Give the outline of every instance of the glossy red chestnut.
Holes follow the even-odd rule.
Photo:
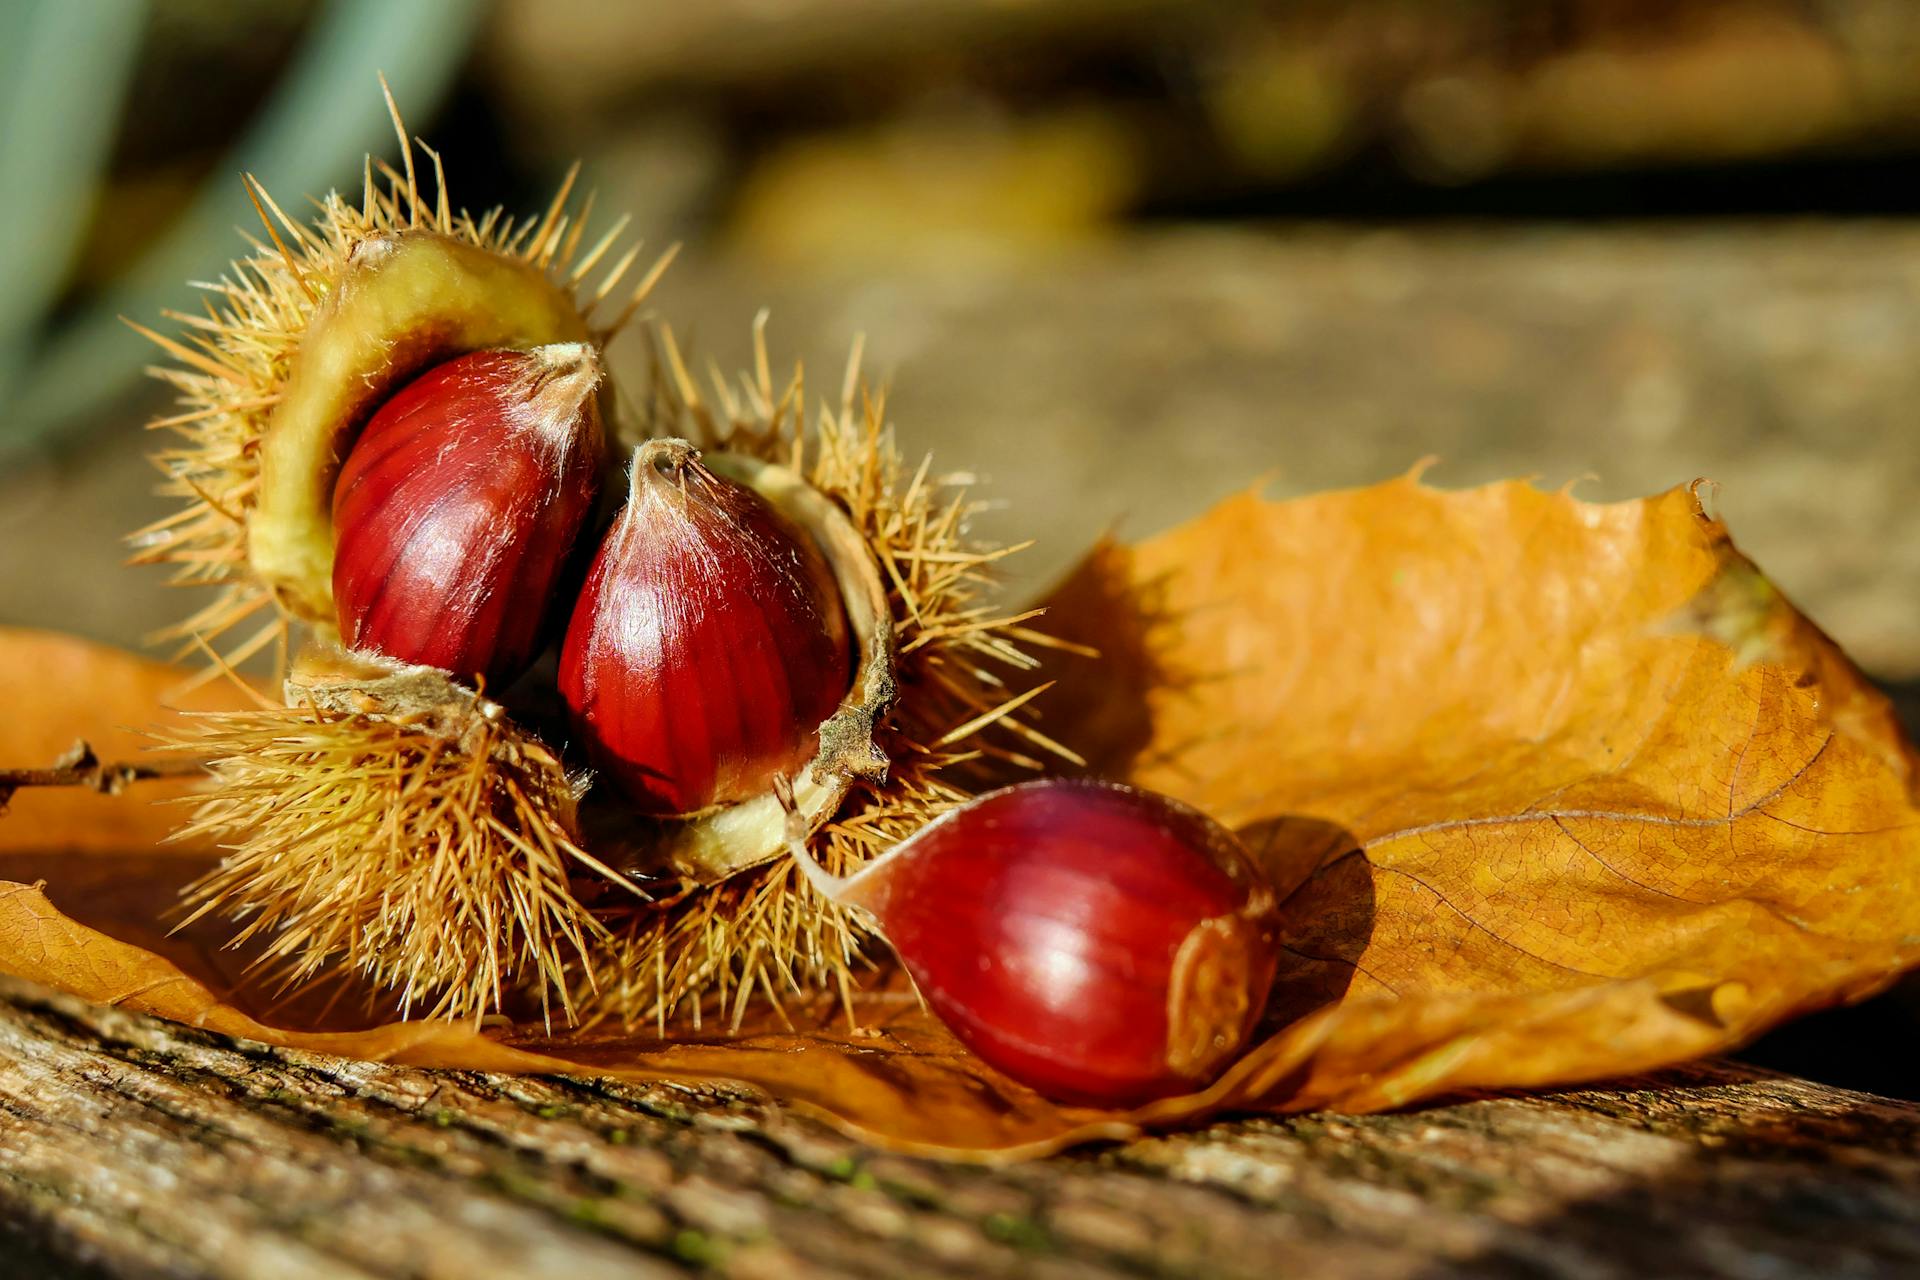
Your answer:
[[[826,559],[813,540],[750,488],[717,475],[700,463],[698,451],[682,440],[655,440],[635,450],[628,501],[593,560],[562,645],[559,685],[574,727],[596,766],[644,813],[683,816],[761,796],[814,758],[820,724],[836,711],[851,682],[853,658],[846,613]]]
[[[1156,793],[1096,782],[1042,780],[986,794],[936,820],[851,878],[831,877],[794,841],[794,854],[817,888],[834,900],[870,912],[933,1010],[971,1050],[1007,1075],[1061,1101],[1114,1108],[1204,1087],[1240,1052],[1264,1004],[1277,962],[1276,898],[1234,835],[1196,810]]]
[[[346,645],[504,686],[531,664],[546,636],[553,598],[597,495],[605,445],[594,393],[602,375],[598,356],[589,345],[561,344],[524,351],[480,351],[434,366],[388,399],[371,418],[344,462],[334,493],[335,554],[332,581],[341,635]]]

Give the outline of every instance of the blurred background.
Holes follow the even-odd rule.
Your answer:
[[[1910,695],[1920,674],[1920,4],[1905,0],[991,0],[11,0],[0,12],[0,622],[61,627],[127,644],[185,612],[152,572],[121,571],[119,535],[159,515],[139,424],[165,400],[139,373],[153,352],[118,320],[194,303],[184,281],[218,274],[252,220],[237,175],[252,170],[292,209],[303,192],[358,187],[361,153],[395,154],[375,75],[384,69],[411,126],[444,154],[458,203],[535,209],[577,157],[602,210],[628,210],[652,245],[688,244],[655,300],[703,359],[741,364],[755,310],[770,306],[775,363],[804,356],[819,386],[833,385],[859,332],[910,448],[981,475],[999,502],[981,532],[1040,541],[1013,566],[1016,590],[1038,590],[1104,529],[1144,536],[1263,476],[1279,494],[1383,480],[1432,454],[1441,485],[1527,475],[1601,499],[1635,496],[1708,475],[1741,544],[1870,670]],[[1899,1072],[1831,1021],[1771,1048],[1897,1090]],[[611,355],[632,376],[643,352],[630,334]]]

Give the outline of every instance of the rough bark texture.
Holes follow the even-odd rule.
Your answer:
[[[1920,1275],[1920,1107],[1722,1064],[1537,1098],[1486,1097],[1396,1116],[1255,1118],[1002,1170],[942,1165],[875,1152],[748,1097],[672,1088],[420,1071],[336,1060],[212,1037],[0,979],[0,1275],[291,1277],[645,1276],[699,1268],[730,1276],[855,1275],[1584,1276]]]

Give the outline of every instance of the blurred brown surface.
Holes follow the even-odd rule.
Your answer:
[[[836,388],[852,336],[866,333],[869,372],[893,385],[892,410],[909,451],[931,450],[942,469],[976,471],[999,506],[978,521],[982,534],[1038,544],[1010,563],[1016,591],[1034,591],[1106,528],[1143,536],[1263,478],[1277,494],[1377,481],[1435,455],[1434,483],[1454,486],[1522,474],[1596,498],[1625,498],[1708,475],[1738,539],[1790,594],[1876,674],[1920,675],[1920,440],[1913,409],[1920,401],[1920,227],[1893,223],[1803,223],[1354,231],[1325,226],[1143,229],[1080,245],[970,259],[947,270],[779,270],[697,255],[672,269],[656,303],[701,358],[742,365],[754,310],[770,305],[775,364],[804,355],[817,394]],[[127,644],[185,609],[150,571],[122,570],[117,535],[166,510],[151,496],[135,407],[124,425],[62,459],[0,481],[0,621],[70,629]],[[615,366],[630,379],[643,375],[643,346],[631,336],[615,345]]]
[[[1760,161],[1815,153],[1869,155],[1912,145],[1920,130],[1920,10],[1902,0],[1493,0],[1446,4],[1417,0],[1057,0],[1013,5],[930,0],[904,5],[862,0],[722,0],[697,6],[608,4],[603,0],[507,0],[496,7],[482,58],[529,147],[614,133],[656,110],[697,111],[715,124],[746,177],[881,121],[937,137],[954,123],[1016,128],[1051,115],[1096,112],[1127,135],[1118,160],[1129,172],[1128,203],[1157,209],[1272,195],[1359,164],[1443,187],[1499,175]]]

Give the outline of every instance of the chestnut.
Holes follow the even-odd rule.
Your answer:
[[[1233,834],[1197,810],[1163,795],[1123,785],[1078,780],[1043,780],[990,792],[951,810],[851,877],[831,876],[796,837],[791,851],[810,881],[832,901],[870,913],[930,1007],[969,1048],[1002,1073],[1057,1101],[1118,1108],[1204,1087],[1239,1054],[1262,1010],[1277,964],[1277,902],[1272,888]]]
[[[436,365],[403,387],[375,411],[345,460],[332,498],[336,541],[332,583],[342,640],[349,646],[503,687],[526,669],[545,641],[552,601],[598,493],[605,448],[594,392],[601,378],[600,360],[590,345],[567,343],[520,351],[478,351]]]
[[[852,684],[854,657],[847,615],[832,569],[818,545],[757,492],[709,469],[687,441],[653,440],[635,450],[628,499],[593,560],[563,641],[558,684],[573,726],[594,765],[644,814],[690,816],[762,796],[816,757],[820,726],[837,710]]]

